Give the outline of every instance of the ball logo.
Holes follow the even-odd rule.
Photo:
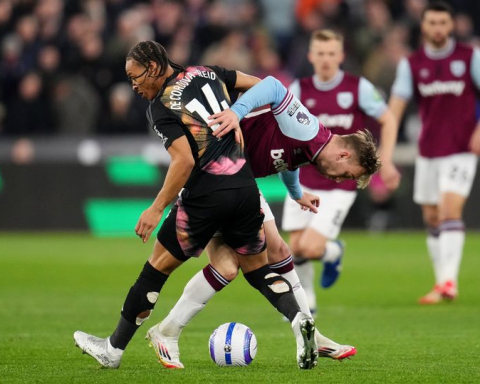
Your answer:
[[[309,121],[308,115],[302,112],[298,112],[296,116],[297,121],[301,123],[301,124],[308,125],[310,124],[310,119]]]

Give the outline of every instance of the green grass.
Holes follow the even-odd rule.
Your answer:
[[[480,239],[479,233],[468,233],[460,279],[460,296],[457,302],[424,308],[417,304],[418,297],[430,289],[433,281],[430,264],[425,250],[423,233],[394,233],[383,236],[374,236],[361,232],[344,234],[347,246],[343,275],[335,286],[328,290],[318,290],[319,312],[317,323],[323,333],[339,342],[353,344],[359,350],[354,359],[343,363],[322,359],[313,371],[301,371],[296,367],[294,339],[290,327],[270,305],[240,277],[211,301],[203,312],[184,330],[180,343],[182,361],[187,369],[170,372],[159,365],[143,337],[148,325],[139,331],[127,350],[119,370],[99,369],[97,363],[74,347],[72,333],[78,329],[101,336],[109,335],[117,321],[124,298],[150,252],[153,243],[144,246],[138,239],[107,239],[78,234],[0,234],[0,383],[277,383],[480,383],[480,283],[478,279]],[[257,336],[259,347],[255,361],[248,368],[218,368],[210,361],[207,345],[210,333],[219,325],[229,321],[246,323]],[[149,324],[161,320],[179,297],[187,280],[205,265],[206,257],[191,260],[179,269],[166,284]]]

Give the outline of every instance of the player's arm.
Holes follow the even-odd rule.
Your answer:
[[[480,113],[478,113],[477,117],[479,117],[476,127],[471,137],[469,145],[471,152],[478,156],[480,156],[480,117]],[[478,101],[477,102],[477,110],[480,110],[480,100]]]
[[[168,153],[170,154],[171,160],[163,185],[160,191],[151,206],[142,213],[135,228],[136,234],[141,237],[144,243],[147,242],[151,234],[155,229],[162,218],[165,208],[176,198],[183,187],[186,183],[194,166],[194,159],[186,136],[182,136],[174,141],[168,148]]]
[[[393,155],[397,140],[398,132],[398,121],[390,110],[388,109],[377,119],[381,126],[379,156],[382,162],[382,166],[380,170],[380,175],[386,186],[390,190],[395,190],[399,185],[401,176],[397,169],[393,163]]]
[[[180,120],[160,102],[154,103],[150,108],[151,115],[155,130],[159,133],[166,148],[171,158],[171,160],[163,186],[150,207],[145,210],[141,215],[135,228],[135,233],[140,236],[144,243],[147,242],[151,234],[161,220],[164,210],[177,196],[186,183],[194,166],[195,162],[191,147]]]
[[[209,124],[210,127],[216,124],[220,124],[214,131],[213,135],[219,137],[223,136],[233,129],[240,129],[239,121],[245,117],[249,112],[256,108],[270,104],[273,108],[279,105],[283,100],[287,94],[287,90],[278,80],[271,76],[268,76],[250,89],[244,94],[233,104],[229,110],[226,110],[208,117],[212,120]]]
[[[245,92],[254,86],[261,81],[261,79],[257,77],[249,75],[237,70],[236,75],[235,90],[242,92]]]
[[[396,77],[391,90],[391,96],[389,102],[389,108],[396,120],[400,122],[403,116],[409,100],[413,94],[413,80],[410,65],[407,59],[403,58],[399,63],[397,67]]]
[[[288,192],[289,196],[299,204],[302,210],[307,210],[311,212],[318,213],[317,207],[319,206],[320,198],[317,196],[303,191],[299,181],[299,168],[294,171],[287,171],[278,173],[279,177],[282,181],[286,187]]]
[[[395,149],[398,133],[398,124],[397,120],[389,109],[384,100],[372,83],[361,77],[359,84],[359,106],[364,113],[374,118],[380,123],[381,127],[380,144],[379,155],[382,161],[382,166],[380,170],[380,176],[389,190],[393,190],[397,188],[400,182],[400,174],[393,163],[393,154]]]
[[[480,100],[477,100],[477,116],[478,120],[477,123],[476,128],[471,137],[469,145],[471,151],[478,156],[480,156]],[[473,52],[471,66],[471,74],[472,80],[478,90],[480,91],[480,50],[476,47]]]

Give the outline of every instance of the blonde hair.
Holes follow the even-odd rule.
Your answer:
[[[344,142],[345,146],[352,149],[359,164],[359,165],[365,169],[365,173],[357,179],[357,187],[361,189],[365,188],[370,182],[372,177],[381,167],[382,163],[377,154],[376,142],[368,128],[363,131],[358,131],[352,134],[339,136]]]
[[[343,49],[344,40],[343,36],[341,34],[329,29],[324,29],[320,30],[317,30],[313,32],[311,36],[310,43],[311,44],[315,41],[326,41],[337,40],[341,45]]]

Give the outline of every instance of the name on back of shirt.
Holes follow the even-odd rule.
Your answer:
[[[171,103],[170,108],[176,110],[181,110],[182,101],[181,100],[183,92],[190,84],[193,79],[198,76],[199,77],[207,78],[211,80],[216,80],[216,76],[215,72],[205,71],[198,70],[198,69],[192,72],[187,72],[183,78],[177,81],[173,87],[169,97],[170,97]]]

